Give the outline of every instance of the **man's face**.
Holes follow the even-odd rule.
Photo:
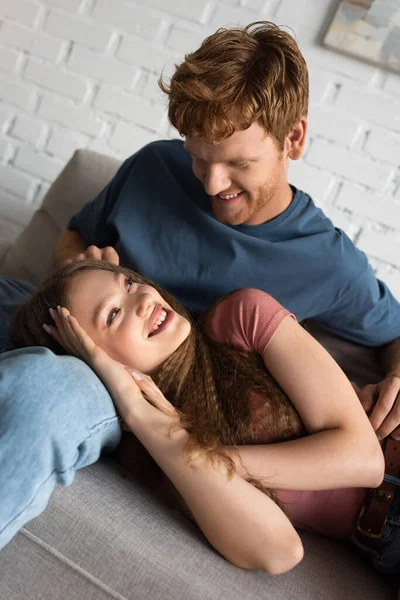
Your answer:
[[[287,154],[279,149],[271,136],[267,135],[263,126],[256,122],[247,129],[236,131],[233,135],[217,144],[208,144],[199,137],[186,137],[185,148],[192,156],[193,161],[192,166],[195,176],[203,183],[205,190],[210,197],[213,211],[219,221],[233,225],[245,224],[254,225],[262,223],[282,212],[286,206],[281,207],[283,195],[287,194]]]

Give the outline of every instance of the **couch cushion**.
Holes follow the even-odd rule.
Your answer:
[[[395,592],[374,569],[343,544],[309,534],[302,534],[306,555],[300,565],[288,573],[275,578],[259,571],[250,572],[232,566],[212,549],[195,526],[178,512],[167,508],[111,459],[103,457],[100,462],[78,472],[72,487],[56,490],[45,512],[26,526],[0,553],[0,597],[15,600],[25,597],[64,600],[87,598],[109,598],[151,600],[263,600],[313,599],[392,600]]]
[[[0,276],[0,353],[14,348],[10,341],[8,335],[9,327],[13,316],[18,307],[38,288],[32,283],[22,281],[4,276]]]
[[[0,268],[1,272],[6,275],[30,281],[40,281],[51,272],[53,265],[53,252],[60,233],[72,216],[97,195],[114,175],[121,163],[115,159],[89,150],[78,150],[67,164],[54,183],[45,197],[41,206],[34,214],[30,222],[15,244],[8,252]]]

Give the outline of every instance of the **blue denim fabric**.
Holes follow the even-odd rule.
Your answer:
[[[118,444],[122,435],[114,406],[108,393],[100,381],[86,364],[72,356],[57,356],[45,348],[33,347],[6,352],[0,355],[0,548],[7,544],[22,526],[43,511],[56,484],[71,485],[76,470],[96,462],[103,450],[112,451]]]
[[[369,548],[352,538],[351,541],[371,562],[376,569],[384,575],[396,575],[396,579],[400,585],[400,487],[398,489],[395,500],[389,512],[387,521],[382,536],[373,542],[373,548]]]
[[[32,283],[15,279],[0,275],[0,353],[15,349],[9,338],[8,331],[13,316],[18,307],[25,301],[37,290],[37,286]]]

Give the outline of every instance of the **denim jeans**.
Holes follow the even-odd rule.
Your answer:
[[[119,444],[121,432],[115,409],[109,394],[98,378],[85,363],[71,356],[57,356],[45,348],[33,347],[0,354],[0,548],[6,545],[22,526],[43,511],[56,484],[71,485],[76,470],[94,463],[103,451],[111,451]]]
[[[374,540],[372,548],[367,547],[352,538],[351,541],[371,562],[375,568],[383,574],[389,575],[393,575],[400,586],[400,487],[397,487],[395,500],[389,512],[387,520],[382,536]]]

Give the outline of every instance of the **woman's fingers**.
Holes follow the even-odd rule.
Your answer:
[[[45,328],[67,352],[77,357],[86,359],[85,352],[82,351],[86,349],[85,348],[80,341],[73,330],[69,321],[70,317],[68,311],[58,306],[57,309],[50,309],[50,315],[52,316],[55,326],[50,328],[50,331]]]
[[[55,328],[57,331],[57,340],[67,352],[75,355],[77,354],[77,350],[74,346],[66,333],[62,316],[57,309],[50,308],[49,311],[50,315],[54,321],[55,327],[52,328],[54,333]]]
[[[70,321],[70,316],[68,311],[58,306],[57,309],[58,319],[57,323],[60,333],[69,345],[76,355],[86,360],[87,358],[85,350],[86,350],[75,333],[72,329]]]
[[[178,418],[178,413],[165,397],[150,376],[127,367],[113,360],[99,347],[93,341],[81,326],[76,318],[71,315],[65,308],[57,307],[57,310],[52,309],[50,313],[55,323],[55,327],[44,326],[45,330],[53,336],[68,352],[85,360],[99,374],[106,386],[110,384],[112,389],[125,389],[126,385],[121,377],[121,372],[114,369],[114,365],[118,364],[118,368],[124,368],[133,379],[137,393],[133,393],[130,397],[129,403],[146,400],[157,409],[171,417]],[[119,402],[122,415],[129,409],[123,401],[123,406]]]
[[[178,413],[172,405],[165,397],[160,390],[149,376],[134,370],[130,372],[139,388],[146,397],[146,398],[153,406],[169,416],[177,417]]]
[[[67,315],[68,319],[68,323],[73,333],[81,345],[90,356],[95,349],[96,346],[93,341],[90,337],[80,325],[77,319],[71,315]]]
[[[43,327],[45,331],[53,337],[60,346],[64,347],[63,342],[56,326],[55,325],[51,326],[47,325],[48,324],[43,324]],[[65,350],[69,352],[68,348],[64,348]]]

